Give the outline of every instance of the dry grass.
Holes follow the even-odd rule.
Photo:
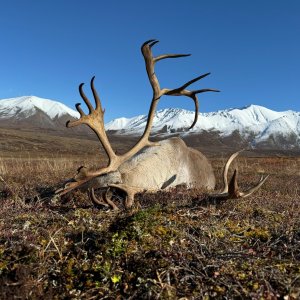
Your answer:
[[[72,175],[82,161],[75,156],[54,155],[36,158],[24,155],[0,159],[0,174],[5,182],[0,182],[1,217],[0,222],[0,299],[208,299],[212,298],[247,299],[298,299],[300,295],[300,190],[300,162],[299,158],[240,158],[234,166],[239,166],[241,188],[246,188],[258,179],[257,173],[267,173],[272,175],[259,192],[247,199],[229,201],[217,204],[208,203],[205,192],[201,191],[178,189],[168,193],[138,195],[137,200],[141,207],[117,213],[98,210],[91,206],[86,196],[78,192],[65,199],[51,199],[50,195],[56,183]],[[219,178],[225,159],[220,158],[212,161]],[[84,164],[92,165],[96,162],[86,155]]]

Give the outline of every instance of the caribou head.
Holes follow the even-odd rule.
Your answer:
[[[104,113],[100,99],[94,86],[94,76],[91,81],[91,88],[95,102],[94,108],[83,91],[83,83],[79,87],[79,92],[89,111],[88,115],[81,109],[80,104],[76,104],[76,108],[80,115],[80,119],[73,121],[68,121],[66,125],[68,128],[84,124],[88,125],[96,134],[108,157],[108,165],[95,171],[90,171],[83,167],[79,168],[76,176],[67,182],[63,187],[55,192],[60,195],[65,194],[76,188],[87,191],[91,200],[96,204],[110,207],[114,209],[119,209],[109,195],[109,190],[114,189],[125,194],[125,207],[128,208],[132,206],[135,194],[141,192],[155,192],[162,189],[168,189],[182,184],[190,188],[206,188],[212,191],[215,187],[215,176],[211,165],[207,158],[200,152],[187,146],[181,138],[172,138],[157,142],[151,142],[149,138],[157,105],[162,96],[186,96],[193,100],[195,107],[195,117],[190,129],[196,124],[198,117],[198,94],[206,92],[220,92],[210,88],[194,90],[186,89],[192,84],[209,75],[210,73],[203,74],[185,83],[180,87],[171,89],[167,88],[161,88],[154,67],[157,62],[164,59],[189,56],[191,54],[165,54],[154,57],[152,53],[152,47],[159,41],[155,40],[149,40],[142,45],[141,51],[145,61],[146,71],[153,91],[153,95],[148,115],[146,126],[142,135],[135,145],[126,153],[119,155],[113,150],[106,133],[104,125]],[[229,184],[227,178],[229,166],[239,152],[235,152],[228,160],[224,167],[223,178],[224,187],[221,193],[211,194],[211,197],[224,199],[246,197],[258,189],[263,184],[267,177],[262,177],[254,187],[244,192],[240,192],[237,185],[237,171],[234,172]],[[97,188],[104,191],[101,199],[97,199],[94,192]]]

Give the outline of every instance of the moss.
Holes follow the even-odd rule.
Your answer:
[[[258,239],[262,241],[266,241],[271,238],[271,235],[268,229],[260,227],[250,227],[244,232],[244,236],[247,237],[253,238],[254,239]]]
[[[115,258],[123,254],[126,250],[126,249],[128,242],[128,237],[127,232],[123,231],[122,231],[119,233],[117,232],[113,234],[113,235],[109,244],[108,243],[107,252],[112,258]]]

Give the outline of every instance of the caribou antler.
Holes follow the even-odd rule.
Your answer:
[[[156,62],[168,58],[175,58],[188,56],[191,54],[166,54],[155,57],[153,57],[151,48],[159,41],[155,40],[149,40],[142,45],[141,49],[145,62],[147,74],[153,91],[153,95],[148,115],[146,126],[142,136],[134,146],[127,152],[122,155],[117,155],[112,148],[105,131],[104,122],[104,111],[102,108],[100,99],[94,87],[94,76],[91,81],[91,88],[95,101],[95,109],[91,104],[89,100],[83,92],[83,84],[80,84],[79,89],[80,94],[89,109],[89,113],[86,115],[81,108],[79,103],[76,104],[76,108],[80,115],[80,119],[73,121],[68,121],[66,125],[68,128],[84,124],[88,125],[96,134],[109,158],[108,165],[95,171],[89,171],[85,168],[80,168],[73,181],[67,183],[63,188],[55,192],[62,195],[83,184],[93,178],[109,172],[116,171],[121,164],[133,156],[143,148],[146,146],[153,146],[158,144],[150,141],[149,138],[157,105],[160,99],[163,95],[174,96],[185,96],[189,97],[194,101],[195,107],[195,117],[190,129],[196,124],[198,116],[198,109],[199,105],[198,101],[197,94],[205,92],[219,92],[218,90],[214,89],[187,90],[186,88],[197,81],[209,75],[209,73],[199,76],[187,82],[178,88],[172,89],[165,88],[161,89],[154,68]]]
[[[228,171],[231,164],[234,159],[244,150],[240,150],[240,151],[234,153],[230,156],[225,165],[223,171],[223,189],[220,193],[214,194],[209,195],[209,198],[214,199],[218,199],[222,200],[231,199],[245,198],[249,196],[260,188],[270,175],[262,176],[260,179],[258,183],[251,188],[243,192],[239,191],[239,189],[237,181],[237,176],[238,172],[236,168],[234,172],[228,185]]]

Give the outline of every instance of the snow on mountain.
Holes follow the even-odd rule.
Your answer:
[[[192,133],[200,133],[204,131],[215,132],[219,134],[221,138],[229,136],[234,132],[238,131],[243,139],[248,139],[251,144],[255,146],[259,143],[266,142],[271,138],[272,142],[278,145],[285,139],[292,148],[293,145],[300,146],[300,112],[290,111],[276,112],[261,106],[255,105],[251,105],[240,109],[230,109],[207,113],[199,113],[198,120],[193,129],[188,130],[194,119],[194,112],[182,109],[171,108],[157,111],[154,118],[152,132],[166,135],[174,133],[178,133],[185,135]],[[59,102],[47,99],[40,98],[33,96],[24,96],[22,97],[0,100],[0,125],[8,127],[15,126],[24,128],[28,127],[49,128],[53,130],[64,130],[66,121],[72,118],[79,118],[79,113],[63,104]],[[122,134],[140,135],[145,128],[147,120],[147,115],[142,115],[130,118],[120,118],[113,120],[105,125],[106,129],[115,132],[122,132]],[[80,131],[89,129],[78,126],[76,129]]]
[[[286,116],[281,117],[271,121],[261,133],[259,136],[259,140],[262,141],[266,140],[272,135],[280,134],[283,136],[287,137],[290,135],[299,135],[299,133],[295,129],[294,123]]]
[[[65,115],[69,115],[75,118],[79,118],[79,113],[71,109],[65,105],[59,102],[47,99],[37,97],[33,96],[24,96],[22,97],[12,98],[0,100],[0,118],[3,119],[11,119],[9,118],[22,119],[27,118],[34,115],[39,110],[45,113],[48,117],[52,119],[59,118]]]
[[[199,113],[198,121],[192,130],[186,132],[192,123],[194,118],[194,112],[181,109],[166,109],[158,111],[155,115],[153,127],[153,132],[159,131],[168,133],[177,132],[194,133],[204,131],[214,131],[219,132],[221,136],[228,136],[235,131],[239,131],[241,135],[248,136],[251,134],[255,136],[253,142],[254,144],[266,140],[272,135],[280,135],[286,137],[292,135],[296,136],[300,145],[300,112],[289,111],[277,112],[258,105],[252,105],[239,109],[231,109],[208,113]],[[141,115],[130,119],[122,118],[122,120],[116,119],[106,124],[106,129],[117,131],[121,130],[126,133],[131,134],[139,134],[144,130],[148,116]]]

